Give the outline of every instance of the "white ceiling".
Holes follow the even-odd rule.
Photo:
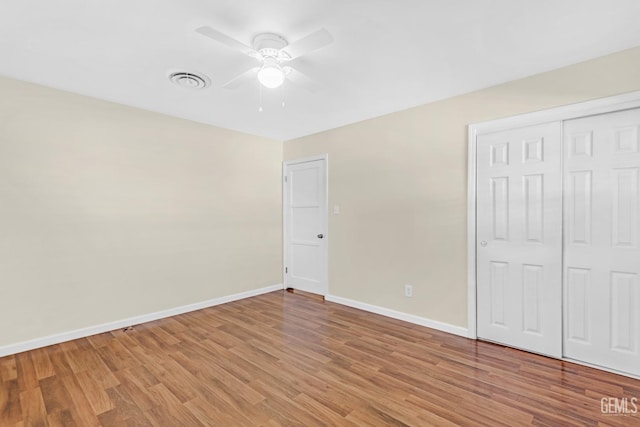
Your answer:
[[[640,0],[205,0],[8,0],[0,2],[0,74],[65,90],[248,133],[286,140],[486,87],[640,45]],[[260,32],[276,32],[292,42],[324,26],[334,37],[334,43],[297,60],[297,67],[319,82],[320,90],[313,94],[289,84],[274,90],[264,90],[264,111],[260,114],[258,82],[233,91],[219,87],[252,60],[193,31],[206,24],[248,44]],[[212,86],[199,92],[172,85],[166,75],[175,70],[198,71],[212,78]]]

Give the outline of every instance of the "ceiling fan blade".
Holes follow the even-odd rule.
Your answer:
[[[219,31],[207,26],[204,26],[196,29],[196,31],[200,34],[212,39],[229,47],[236,50],[241,52],[249,56],[255,57],[259,54],[252,48],[235,39],[234,39]]]
[[[286,78],[295,85],[303,88],[307,90],[312,93],[316,93],[320,88],[320,84],[316,81],[312,79],[305,74],[293,68],[289,67],[289,68]]]
[[[285,52],[293,59],[326,46],[332,43],[334,39],[326,29],[322,28],[296,41],[282,49]]]
[[[258,67],[254,67],[238,75],[223,85],[222,87],[228,89],[235,89],[247,83],[252,80],[257,80],[256,75],[260,68]]]

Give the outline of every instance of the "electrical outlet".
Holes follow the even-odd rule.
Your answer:
[[[408,284],[405,284],[404,291],[405,298],[406,297],[412,297],[413,292],[413,288],[412,285]]]

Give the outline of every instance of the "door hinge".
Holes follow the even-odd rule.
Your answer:
[[[285,274],[288,274],[288,267],[285,267]]]
[[[284,181],[287,182],[288,182],[288,178],[285,174]]]

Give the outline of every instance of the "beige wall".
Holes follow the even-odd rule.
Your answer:
[[[173,118],[0,77],[0,347],[23,341],[281,283],[281,173],[282,143]]]
[[[329,153],[329,206],[340,204],[341,214],[329,216],[330,258],[329,262],[330,294],[460,326],[467,325],[466,239],[467,201],[467,125],[479,122],[636,90],[640,90],[640,47],[605,57],[472,93],[287,142],[284,146],[284,160]],[[414,296],[410,300],[402,295],[405,282],[414,285]]]
[[[281,283],[281,143],[7,79],[0,77],[0,347],[24,341]],[[640,47],[592,61],[284,143],[284,160],[329,153],[330,205],[340,204],[342,214],[330,216],[330,294],[460,326],[466,326],[466,181],[467,153],[466,128],[468,124],[640,89]],[[403,284],[414,285],[414,298],[403,298]]]

